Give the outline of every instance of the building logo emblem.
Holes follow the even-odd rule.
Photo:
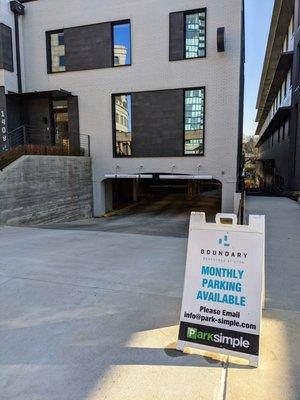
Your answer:
[[[229,239],[227,234],[225,235],[224,236],[224,237],[219,239],[219,245],[223,245],[225,247],[229,247],[230,245]]]

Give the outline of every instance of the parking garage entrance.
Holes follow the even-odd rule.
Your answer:
[[[155,216],[159,215],[163,216],[180,215],[184,218],[188,217],[191,211],[205,212],[208,220],[214,221],[215,214],[221,211],[221,206],[222,186],[220,182],[209,177],[177,175],[148,174],[150,175],[128,176],[117,176],[109,178],[111,194],[110,198],[112,210],[121,212],[126,214],[143,213]]]

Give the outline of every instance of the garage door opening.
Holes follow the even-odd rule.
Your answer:
[[[123,210],[127,213],[147,213],[173,215],[189,215],[191,211],[205,212],[207,216],[207,220],[214,221],[215,214],[221,211],[222,184],[216,180],[186,179],[182,177],[179,179],[169,178],[164,175],[163,178],[155,174],[152,179],[126,178],[115,178],[110,180],[110,185],[112,205],[112,210]]]

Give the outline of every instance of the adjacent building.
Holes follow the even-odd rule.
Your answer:
[[[300,118],[299,114],[300,78],[299,68],[300,64],[300,0],[275,0],[273,13],[258,97],[257,104],[257,119],[258,125],[256,133],[259,137],[257,146],[260,152],[260,166],[259,171],[262,188],[270,192],[292,195],[300,191]]]
[[[243,0],[138,0],[117,1],[101,0],[28,0],[18,1],[0,0],[0,101],[2,121],[1,151],[8,151],[10,141],[6,139],[22,126],[26,127],[31,143],[38,143],[40,134],[49,145],[60,143],[71,148],[80,148],[80,134],[90,134],[93,171],[94,215],[99,216],[113,207],[113,194],[117,187],[119,193],[131,186],[135,197],[138,183],[168,181],[168,186],[180,181],[191,187],[190,182],[211,182],[221,189],[221,210],[229,212],[234,211],[235,198],[240,186],[242,135],[244,43],[244,13]]]

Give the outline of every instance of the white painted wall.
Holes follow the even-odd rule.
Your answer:
[[[117,165],[120,173],[137,173],[142,165],[144,172],[154,172],[170,173],[174,164],[174,173],[198,173],[211,175],[223,183],[223,211],[233,212],[236,175],[238,132],[241,20],[242,0],[72,0],[39,0],[25,4],[26,15],[23,19],[23,37],[26,92],[59,89],[65,89],[79,96],[80,128],[82,133],[90,134],[93,163],[93,172],[95,215],[100,215],[104,210],[103,193],[101,193],[101,183],[105,174],[115,172]],[[112,157],[112,132],[111,93],[192,87],[194,86],[206,86],[206,109],[205,156],[201,157],[117,159]],[[64,73],[47,75],[45,31],[122,19],[131,19],[132,33],[132,66],[126,67]],[[193,9],[207,6],[207,58],[201,59],[169,62],[169,12]],[[216,42],[217,28],[224,26],[226,30],[226,53],[217,53]]]
[[[5,86],[6,92],[8,91],[17,92],[18,88],[17,80],[16,67],[16,52],[14,22],[14,15],[10,9],[10,0],[0,0],[0,22],[12,28],[12,33],[13,50],[14,58],[14,72],[7,71],[0,68],[0,86]],[[22,17],[19,17],[20,42],[20,46],[22,50],[22,47]]]

